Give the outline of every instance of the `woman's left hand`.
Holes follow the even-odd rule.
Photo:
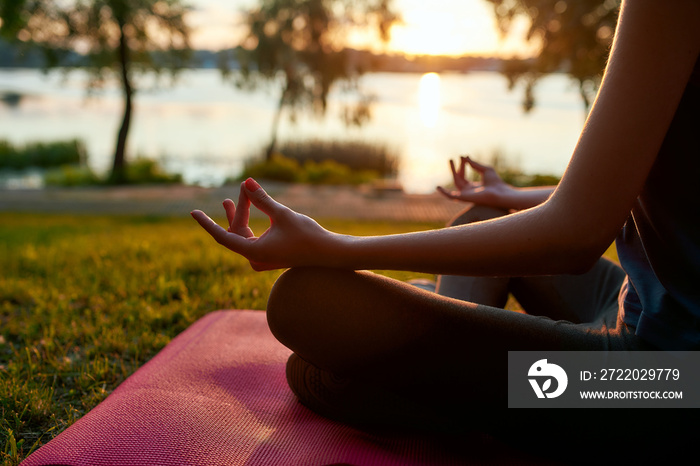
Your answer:
[[[203,212],[196,209],[191,215],[217,242],[248,259],[253,269],[257,271],[269,270],[299,266],[321,265],[318,260],[328,256],[322,252],[329,246],[334,234],[324,229],[316,222],[307,216],[300,214],[277,202],[268,195],[257,182],[250,178],[241,184],[238,206],[228,198],[223,203],[229,225],[228,229],[222,228]],[[257,238],[249,226],[250,207],[251,203],[270,218],[270,227]]]
[[[469,157],[460,157],[460,162],[458,170],[453,160],[450,160],[450,166],[456,190],[449,190],[441,186],[437,188],[440,193],[451,199],[494,207],[502,207],[505,199],[512,194],[513,190],[511,186],[504,182],[493,167],[479,164]],[[478,173],[481,178],[481,181],[469,181],[465,175],[465,169],[467,164]]]

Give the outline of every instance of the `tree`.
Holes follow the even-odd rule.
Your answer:
[[[67,70],[78,68],[88,69],[90,78],[88,86],[91,90],[102,86],[110,76],[116,77],[121,85],[124,101],[124,109],[121,123],[116,140],[111,181],[121,183],[126,181],[126,169],[125,149],[133,110],[134,74],[170,70],[173,75],[186,66],[189,55],[188,29],[183,19],[187,10],[180,0],[81,0],[67,1],[33,0],[4,0],[0,10],[1,26],[0,35],[37,47],[44,53],[46,70],[62,65]],[[70,61],[65,60],[75,50],[81,53]]]
[[[344,47],[343,39],[350,27],[377,28],[382,41],[388,39],[389,26],[398,18],[389,5],[391,0],[261,0],[259,5],[246,13],[248,35],[239,51],[241,71],[236,78],[237,86],[252,89],[264,83],[272,83],[280,89],[277,109],[273,118],[271,140],[265,155],[269,161],[275,148],[279,123],[284,109],[288,108],[293,122],[298,111],[305,110],[317,115],[324,115],[327,107],[328,92],[335,83],[341,83],[346,91],[356,93],[359,97],[354,105],[347,104],[342,115],[347,125],[360,125],[369,118],[369,106],[372,98],[360,91],[357,79],[363,71],[359,65],[353,61],[353,54]]]
[[[538,80],[544,75],[559,71],[565,72],[578,82],[581,97],[587,111],[595,97],[605,67],[617,20],[620,0],[487,0],[493,4],[499,28],[504,35],[510,30],[517,17],[526,17],[530,22],[526,40],[539,43],[539,52],[534,59],[514,60],[506,62],[503,71],[509,80],[511,89],[519,81],[523,81],[525,85],[523,107],[526,112],[531,110],[535,104],[533,89]]]

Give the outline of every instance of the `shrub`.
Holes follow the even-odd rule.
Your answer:
[[[274,153],[270,160],[266,160],[262,157],[251,157],[245,164],[242,174],[238,179],[244,179],[248,177],[278,181],[336,185],[345,184],[362,184],[379,178],[396,176],[398,169],[398,157],[390,152],[385,146],[355,141],[328,141],[313,140],[300,142],[291,142],[281,145],[280,151]]]
[[[503,181],[514,186],[520,187],[550,186],[559,184],[560,177],[548,174],[526,174],[520,167],[517,161],[508,156],[500,149],[495,149],[488,158],[478,154],[473,158],[480,162],[493,167],[497,172]],[[469,177],[475,180],[480,178],[477,174],[471,171],[472,175]]]
[[[71,140],[48,142],[36,142],[28,143],[23,146],[14,145],[6,140],[0,140],[0,170],[4,169],[20,171],[30,168],[46,169],[44,180],[47,185],[54,186],[83,186],[109,183],[109,178],[102,180],[87,167],[88,155],[85,145],[80,139]],[[166,174],[157,161],[141,157],[127,163],[126,172],[127,182],[131,184],[162,183],[182,183],[182,174]]]
[[[79,186],[101,185],[110,184],[109,173],[104,179],[99,177],[86,165],[65,165],[48,171],[44,175],[44,183],[48,186],[74,187]],[[164,172],[157,161],[145,158],[138,158],[127,164],[126,174],[128,184],[174,184],[182,182],[182,174],[169,174]]]
[[[72,140],[49,142],[39,142],[29,143],[23,146],[15,146],[6,140],[0,141],[0,168],[20,170],[32,167],[43,168],[47,168],[60,167],[66,165],[78,165],[85,164],[87,159],[87,155],[85,146],[83,142],[77,139]]]
[[[325,160],[319,163],[308,160],[304,165],[304,181],[313,184],[341,184],[348,183],[352,176],[352,172],[348,167],[333,160]]]
[[[155,160],[142,157],[139,157],[134,160],[126,164],[126,173],[127,183],[132,184],[148,184],[152,183],[161,184],[174,184],[182,182],[182,174],[168,174],[163,171],[159,163]]]
[[[15,151],[15,149],[9,141],[5,140],[0,140],[0,168],[15,168],[6,166],[9,162],[10,159]]]
[[[345,165],[333,160],[324,160],[318,163],[308,159],[302,166],[298,161],[277,153],[269,161],[263,160],[251,161],[247,163],[238,181],[249,177],[274,181],[304,183],[319,185],[342,185],[346,184],[357,185],[379,178],[378,172],[370,170],[353,171]]]
[[[333,160],[325,160],[319,163],[308,161],[304,164],[304,174],[303,178],[305,182],[312,184],[339,185],[347,184],[356,185],[367,183],[380,178],[379,174],[375,171],[371,170],[365,170],[353,171],[348,167]]]
[[[529,176],[526,182],[525,186],[548,186],[557,185],[561,178],[553,175],[538,174],[534,174]]]
[[[286,157],[297,161],[302,165],[308,161],[320,163],[326,160],[332,160],[347,167],[353,172],[366,171],[372,171],[381,177],[389,177],[394,176],[398,173],[399,163],[399,158],[385,145],[359,141],[336,141],[309,140],[305,141],[291,141],[280,145],[279,150]]]
[[[299,182],[303,181],[302,169],[299,163],[295,160],[286,157],[278,153],[274,153],[270,160],[264,160],[250,159],[245,165],[241,178],[245,179],[249,177],[286,182]]]
[[[55,186],[70,187],[94,185],[100,183],[100,179],[87,166],[65,165],[64,166],[50,170],[44,174],[44,183],[48,186]]]

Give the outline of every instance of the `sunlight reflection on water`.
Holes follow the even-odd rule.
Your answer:
[[[420,114],[421,120],[424,126],[431,128],[435,127],[437,123],[440,110],[440,76],[436,73],[431,72],[423,75],[420,79],[418,94]]]

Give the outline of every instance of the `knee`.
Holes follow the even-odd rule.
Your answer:
[[[477,222],[507,215],[509,213],[507,210],[479,205],[473,205],[468,207],[458,214],[448,222],[447,226],[454,226]]]
[[[271,290],[267,305],[266,314],[269,328],[275,337],[284,343],[287,338],[288,329],[292,327],[291,320],[294,316],[290,315],[298,306],[294,306],[301,294],[308,294],[305,289],[308,285],[308,273],[303,269],[289,269],[281,274],[274,284]]]
[[[275,337],[286,346],[294,349],[295,343],[313,324],[328,305],[329,299],[332,303],[334,298],[325,296],[329,291],[329,280],[336,278],[342,281],[342,277],[335,276],[344,272],[338,270],[318,268],[293,268],[284,272],[277,280],[273,286],[268,300],[266,313],[269,328]]]

